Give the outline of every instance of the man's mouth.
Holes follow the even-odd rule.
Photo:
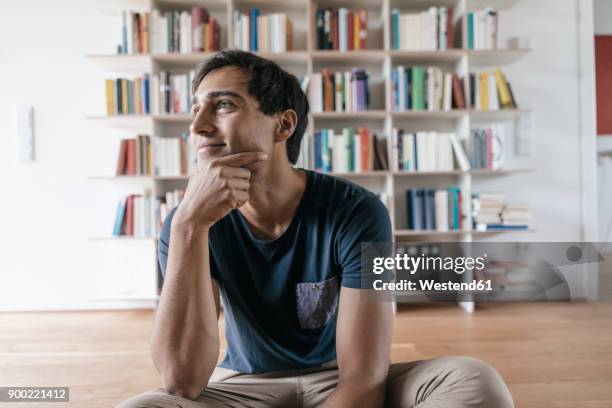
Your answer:
[[[209,143],[202,143],[198,145],[198,151],[207,152],[222,148],[227,144],[223,143],[213,143],[207,142]]]

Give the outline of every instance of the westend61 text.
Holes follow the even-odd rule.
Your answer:
[[[375,280],[373,283],[373,289],[380,291],[388,290],[389,291],[492,291],[492,285],[490,280],[474,280],[470,282],[438,282],[434,280],[420,280],[417,282],[405,280],[401,280],[397,282],[383,282],[383,280]]]

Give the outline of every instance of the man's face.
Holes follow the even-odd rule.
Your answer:
[[[190,128],[190,136],[192,145],[197,153],[198,160],[203,161],[236,153],[250,151],[261,151],[271,155],[274,142],[274,131],[277,124],[275,117],[265,115],[259,108],[259,104],[248,92],[250,76],[238,68],[229,66],[213,70],[205,76],[199,85],[193,98],[192,111],[194,115]]]

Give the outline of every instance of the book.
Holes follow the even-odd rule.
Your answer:
[[[485,9],[468,12],[466,17],[467,19],[467,48],[470,49],[482,50],[489,49],[497,49],[498,43],[498,12],[491,8],[485,8]]]
[[[252,7],[245,14],[237,10],[233,14],[234,26],[234,48],[247,51],[254,51],[271,52],[276,53],[289,51],[293,49],[293,23],[289,17],[284,13],[276,13],[262,14],[259,8]],[[213,21],[214,26],[218,28],[218,23]],[[217,29],[214,36],[219,36]]]
[[[332,72],[327,68],[323,68],[320,73],[315,73],[310,76],[310,83],[308,89],[309,104],[312,112],[352,112],[370,110],[369,83],[369,76],[366,70],[362,68],[354,68],[350,71],[338,72]]]
[[[463,216],[461,208],[461,190],[457,187],[451,187],[444,189],[419,188],[406,190],[407,229],[411,230],[448,231],[461,229]]]
[[[445,50],[453,47],[453,9],[445,6],[438,7],[432,6],[427,9],[419,12],[403,13],[397,8],[392,8],[391,13],[391,45],[393,49],[400,50]]]
[[[220,29],[215,17],[211,16],[206,8],[194,5],[190,10],[172,10],[162,11],[155,9],[142,20],[150,34],[149,41],[145,40],[146,46],[152,53],[177,53],[208,52],[220,50]],[[146,32],[143,28],[143,37]]]

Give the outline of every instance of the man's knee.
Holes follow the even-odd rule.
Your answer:
[[[505,408],[509,408],[514,407],[512,396],[507,386],[499,373],[489,364],[476,358],[463,356],[457,357],[446,357],[448,363],[457,374],[456,378],[464,385],[458,388],[466,391],[465,398],[473,402],[477,401],[483,404],[475,406]],[[475,395],[468,395],[471,393],[478,393]]]
[[[179,397],[168,394],[162,389],[158,389],[156,390],[148,391],[131,397],[117,405],[117,408],[175,408],[188,407],[189,401],[184,398]],[[206,408],[206,404],[198,405],[198,407]]]

